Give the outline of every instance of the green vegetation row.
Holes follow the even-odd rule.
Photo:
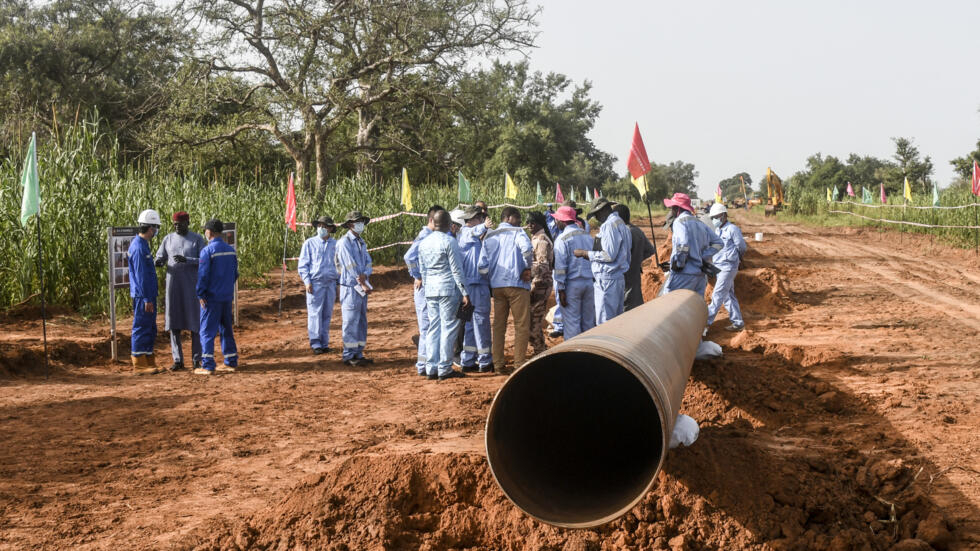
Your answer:
[[[928,228],[883,222],[880,219],[909,222],[934,226],[975,226],[977,213],[974,207],[957,209],[937,208],[897,208],[905,205],[904,199],[897,194],[887,198],[889,207],[880,208],[879,192],[875,192],[873,204],[862,204],[859,198],[843,197],[840,202],[833,203],[826,201],[826,190],[804,189],[797,187],[789,189],[788,204],[785,212],[808,222],[833,226],[869,226],[907,233],[919,233],[937,236],[943,241],[958,247],[974,247],[976,230],[963,228]],[[940,192],[939,207],[959,206],[979,202],[978,198],[972,195],[967,187],[956,186]],[[913,200],[908,203],[909,207],[932,207],[932,195],[913,194]],[[856,216],[829,212],[830,210],[845,211],[873,219],[869,220]]]
[[[38,147],[46,293],[47,302],[67,306],[89,316],[108,312],[106,227],[134,225],[138,212],[149,207],[158,210],[165,222],[161,232],[171,231],[169,220],[173,212],[184,210],[190,213],[193,230],[198,231],[211,216],[238,223],[241,272],[246,282],[254,282],[281,263],[284,229],[284,201],[288,166],[275,173],[238,175],[237,179],[214,172],[177,174],[148,163],[133,167],[119,162],[118,144],[94,122],[82,122],[63,131],[57,142],[41,141]],[[37,237],[33,218],[25,229],[19,220],[22,191],[19,184],[24,152],[0,163],[0,236],[0,310],[22,302],[38,302]],[[323,213],[341,220],[350,210],[359,209],[373,217],[401,211],[399,174],[379,183],[351,178],[334,178],[322,198],[298,191],[298,219],[305,222]],[[404,216],[370,225],[364,236],[370,247],[412,239],[423,222],[420,218]],[[457,203],[456,184],[437,184],[413,183],[414,210],[424,212],[431,203],[453,208]],[[495,204],[504,202],[502,182],[472,182],[472,196]],[[301,227],[287,235],[288,256],[297,256],[303,240],[312,235],[312,229]],[[399,262],[405,248],[392,247],[373,254],[378,265]],[[535,204],[536,189],[521,182],[517,205]],[[154,251],[160,242],[158,237],[151,245]],[[128,298],[123,298],[121,308],[126,308]]]

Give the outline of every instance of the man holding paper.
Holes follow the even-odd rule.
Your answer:
[[[339,276],[342,319],[343,363],[350,366],[358,366],[374,363],[364,356],[363,351],[366,345],[367,327],[367,297],[373,289],[368,280],[372,272],[372,260],[365,243],[361,236],[370,219],[359,211],[351,211],[341,226],[348,230],[336,245],[336,265]]]

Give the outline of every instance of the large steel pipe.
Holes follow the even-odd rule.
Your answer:
[[[675,291],[633,310],[557,346],[529,361],[512,375],[499,390],[491,406],[486,426],[486,449],[491,471],[507,498],[535,519],[558,526],[577,528],[596,526],[614,520],[632,508],[650,489],[664,461],[671,434],[707,316],[704,299],[691,291]]]

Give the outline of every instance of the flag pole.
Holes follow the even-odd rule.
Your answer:
[[[46,333],[46,303],[45,299],[42,252],[42,241],[40,227],[40,210],[36,218],[36,226],[38,242],[38,270],[40,281],[41,311],[42,321],[42,327],[44,350],[44,358],[45,378],[49,378],[48,347]]]
[[[657,249],[657,245],[655,233],[655,227],[652,218],[652,211],[651,207],[650,202],[647,197],[646,204],[648,212],[648,218],[650,226],[651,232],[651,240],[653,245],[654,251],[655,264],[660,264],[659,255]]]
[[[281,273],[281,283],[279,297],[279,306],[278,315],[281,317],[283,296],[286,265],[287,244],[288,232],[288,225],[284,230],[284,238]]]
[[[980,257],[980,227],[980,215],[978,215],[978,209],[977,204],[978,203],[974,202],[975,222],[975,226],[979,226],[974,228],[975,238],[975,255]]]

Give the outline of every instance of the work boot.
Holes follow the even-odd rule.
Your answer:
[[[149,375],[156,374],[157,371],[154,365],[148,362],[148,355],[142,355],[140,356],[132,356],[133,370],[134,375]]]
[[[172,365],[169,369],[169,371],[174,372],[184,370],[183,362],[179,361],[174,361]]]
[[[461,371],[465,373],[477,372],[480,369],[475,365],[465,365],[460,367]]]
[[[726,331],[733,332],[739,332],[743,330],[744,328],[744,324],[739,325],[733,324],[732,324],[725,328]]]
[[[448,374],[437,377],[439,381],[450,379],[459,378],[464,378],[465,374],[461,372],[453,370],[448,373]]]
[[[219,372],[224,372],[229,373],[237,371],[235,366],[224,365],[220,365],[215,369]]]
[[[192,372],[195,374],[200,375],[204,375],[209,376],[214,374],[214,369],[201,368],[197,368]]]
[[[480,373],[493,373],[495,370],[493,364],[488,364],[490,365],[479,366],[478,371]]]

